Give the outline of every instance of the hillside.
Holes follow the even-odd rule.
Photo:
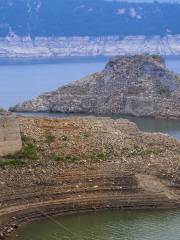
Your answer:
[[[53,0],[53,2],[48,0],[0,0],[0,36],[2,37],[18,35],[19,36],[31,36],[31,38],[39,36],[43,37],[66,36],[93,36],[118,35],[122,37],[128,35],[144,35],[146,36],[171,34],[174,35],[180,34],[179,22],[178,21],[180,13],[180,4],[176,3],[172,4],[164,3],[132,3],[115,1],[93,0]]]
[[[136,55],[134,56],[124,56],[115,58],[108,62],[105,68],[102,72],[93,74],[71,84],[61,87],[55,91],[43,94],[35,99],[17,105],[9,110],[14,111],[55,112],[70,113],[82,113],[105,114],[128,114],[136,116],[150,116],[155,117],[180,118],[180,104],[179,100],[180,94],[180,77],[167,69],[163,59],[157,56],[141,55]]]

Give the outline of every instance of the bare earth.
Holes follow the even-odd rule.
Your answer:
[[[16,228],[22,224],[33,220],[48,214],[57,215],[72,212],[113,208],[130,209],[155,208],[174,208],[180,206],[180,142],[170,137],[156,133],[144,133],[139,130],[135,124],[125,120],[113,120],[110,118],[99,118],[93,117],[57,119],[33,118],[18,117],[23,144],[23,148],[20,153],[16,153],[16,161],[23,160],[23,164],[19,166],[3,166],[0,170],[0,218],[2,222],[0,229],[1,234],[0,239],[4,239],[16,230]]]

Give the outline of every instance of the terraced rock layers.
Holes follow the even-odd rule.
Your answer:
[[[33,220],[44,217],[60,214],[64,214],[81,211],[94,211],[102,209],[137,209],[160,208],[174,208],[180,206],[180,192],[172,188],[170,190],[167,183],[163,183],[159,178],[147,175],[135,175],[128,172],[122,172],[119,165],[106,164],[106,166],[100,165],[89,166],[89,168],[83,167],[60,168],[56,165],[46,166],[38,166],[24,170],[28,176],[24,176],[22,185],[22,179],[18,176],[22,171],[16,169],[16,176],[12,171],[8,171],[11,177],[11,181],[15,181],[13,188],[13,195],[11,190],[12,182],[1,190],[1,202],[0,217],[5,217],[6,221],[0,226],[0,232],[4,239],[14,232],[18,226]],[[28,181],[28,177],[31,177],[31,181]]]
[[[37,159],[30,160],[26,159],[26,164],[19,166],[5,166],[0,169],[0,239],[5,239],[13,233],[19,225],[48,215],[54,215],[82,211],[88,211],[112,208],[117,209],[171,208],[180,207],[180,142],[174,139],[161,134],[153,134],[141,132],[134,123],[132,123],[127,120],[113,120],[109,118],[97,118],[93,117],[77,118],[56,119],[34,118],[25,118],[19,117],[17,120],[20,126],[23,142],[23,150],[30,146],[32,152],[32,145],[36,147],[36,151]]]
[[[82,79],[60,88],[52,92],[43,94],[35,99],[17,105],[9,110],[14,111],[31,111],[36,112],[40,111],[45,112],[80,113],[107,114],[128,114],[136,116],[147,116],[173,118],[180,118],[180,77],[166,68],[164,61],[161,57],[145,55],[137,55],[133,56],[128,56],[118,57],[110,61],[102,72],[93,74]]]

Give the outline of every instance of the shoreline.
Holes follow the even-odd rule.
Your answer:
[[[85,209],[80,208],[75,210],[71,209],[67,210],[62,210],[59,208],[56,209],[56,212],[51,213],[53,212],[46,211],[48,212],[44,213],[45,215],[39,213],[32,212],[28,214],[25,212],[18,216],[10,218],[12,219],[11,221],[3,223],[3,226],[0,226],[0,240],[4,240],[8,239],[12,240],[16,240],[16,238],[18,231],[27,226],[32,224],[33,222],[40,221],[46,219],[52,220],[53,219],[60,216],[68,216],[76,214],[90,213],[94,212],[94,213],[98,212],[111,211],[140,211],[145,210],[149,211],[164,210],[180,209],[180,202],[179,202],[177,207],[177,204],[173,206],[153,207],[148,207],[150,206],[138,208],[134,207],[129,207],[123,206],[117,207],[110,206],[112,207],[104,207],[104,206],[97,208],[93,206],[90,206]],[[16,218],[15,222],[14,218]]]
[[[30,199],[18,197],[16,203],[13,207],[2,209],[0,211],[0,215],[1,219],[4,218],[4,220],[0,226],[0,239],[15,239],[15,235],[19,228],[38,220],[46,218],[55,217],[59,215],[75,214],[85,212],[108,210],[137,210],[160,209],[180,209],[180,196],[174,195],[174,191],[172,188],[167,195],[166,191],[170,183],[166,181],[161,180],[157,177],[148,175],[135,174],[127,172],[121,172],[114,164],[109,162],[106,166],[103,164],[95,164],[87,166],[77,165],[79,166],[60,167],[64,170],[60,175],[64,182],[66,182],[66,186],[63,191],[59,192],[58,194],[52,191],[47,196],[50,200],[54,195],[53,200],[47,201],[43,201],[43,196],[39,194],[40,198],[37,203],[36,197],[36,193],[28,193]],[[152,189],[151,183],[155,183],[160,187]],[[149,180],[149,186],[142,182]],[[34,196],[34,201],[31,200],[31,195]],[[79,187],[77,189],[77,181]]]
[[[44,56],[38,55],[40,56],[29,57],[31,56],[18,57],[4,56],[0,56],[0,65],[7,65],[5,64],[11,65],[19,63],[20,64],[32,64],[30,63],[37,64],[49,64],[62,63],[60,62],[66,63],[67,60],[67,63],[81,62],[85,62],[98,61],[96,62],[106,61],[106,62],[110,59],[121,55],[89,55],[63,56]],[[170,59],[180,59],[180,54],[176,55],[159,55],[162,56],[163,58]],[[129,56],[138,55],[134,53],[130,54],[126,54]]]
[[[144,35],[128,35],[121,38],[120,36],[98,36],[92,37],[88,36],[80,37],[82,36],[70,37],[36,37],[32,40],[29,36],[19,37],[20,36],[12,37],[0,38],[0,48],[1,46],[0,56],[21,57],[35,57],[40,56],[47,57],[82,56],[96,56],[98,55],[103,56],[107,56],[112,55],[112,56],[128,54],[139,54],[150,53],[164,55],[176,55],[180,54],[179,45],[179,39],[180,35],[166,35],[162,36],[158,35],[153,35],[148,37]]]
[[[20,117],[16,119],[20,129],[23,147],[19,155],[11,156],[15,164],[21,159],[22,165],[4,165],[0,169],[0,218],[2,222],[0,225],[0,240],[4,240],[14,235],[18,228],[30,221],[43,217],[48,214],[53,215],[90,210],[95,211],[102,209],[163,209],[180,208],[180,178],[178,168],[180,159],[179,156],[180,142],[173,139],[157,133],[152,134],[141,132],[134,123],[124,120],[113,120],[109,118],[97,118],[93,117],[61,119],[29,118]],[[4,158],[4,164],[8,163],[8,159]],[[20,155],[20,159],[16,158]]]

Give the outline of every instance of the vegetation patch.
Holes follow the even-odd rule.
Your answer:
[[[104,161],[109,159],[109,154],[106,152],[100,151],[96,151],[98,152],[93,152],[93,153],[89,155],[89,159],[93,161],[97,161],[102,160]]]
[[[23,148],[19,151],[13,154],[10,154],[4,157],[4,159],[6,159],[7,164],[9,161],[9,165],[22,165],[20,164],[24,161],[21,160],[36,160],[38,158],[37,153],[37,149],[35,145],[35,144],[31,143],[33,142],[32,139],[23,134],[21,134],[22,144],[23,142]]]
[[[165,95],[163,96],[170,97],[171,95],[171,91],[167,88],[162,88],[157,92],[161,95]]]
[[[75,162],[81,159],[76,157],[77,156],[67,155],[62,155],[64,154],[60,155],[55,154],[51,155],[50,159],[54,161],[60,162],[58,161],[67,162]]]
[[[5,109],[4,109],[0,107],[0,113],[6,112]]]
[[[52,133],[48,133],[45,137],[46,137],[46,141],[49,145],[53,142],[55,141],[55,137]]]
[[[16,160],[23,159],[36,160],[38,156],[37,155],[37,151],[36,146],[30,143],[27,144],[27,145],[23,147],[23,149],[19,151],[14,154],[7,155],[5,158],[8,159],[12,159]]]
[[[69,136],[65,134],[63,134],[60,138],[61,141],[68,141],[69,140]]]
[[[128,148],[124,148],[122,151],[122,154],[128,157],[139,156],[145,157],[145,156],[153,154],[156,155],[160,154],[162,152],[161,149],[146,149],[140,146],[136,145],[134,145],[133,148],[129,149]]]
[[[2,168],[6,166],[21,166],[25,164],[25,161],[24,161],[20,159],[6,159],[2,158],[1,160],[0,158],[0,167]]]
[[[21,134],[21,139],[23,144],[25,144],[31,142],[31,138],[27,136],[22,133]]]

